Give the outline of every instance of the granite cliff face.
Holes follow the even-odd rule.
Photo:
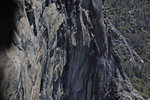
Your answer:
[[[2,91],[3,99],[10,100],[143,100],[143,98],[134,90],[121,65],[120,64],[118,56],[112,48],[112,37],[109,33],[107,29],[108,25],[104,22],[104,18],[101,0],[19,0],[17,1],[19,8],[17,15],[16,22],[17,31],[15,31],[15,38],[10,49],[0,52],[0,66],[2,70],[2,76],[3,78],[0,85]]]

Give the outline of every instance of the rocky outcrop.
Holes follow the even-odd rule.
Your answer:
[[[18,0],[18,4],[20,9],[17,15],[17,30],[15,33],[15,38],[11,48],[0,53],[0,59],[2,59],[0,65],[2,70],[2,74],[3,78],[0,84],[2,92],[0,93],[3,95],[3,99],[9,100],[143,100],[143,98],[134,90],[123,69],[119,62],[119,58],[112,49],[112,45],[111,38],[108,34],[104,20],[102,8],[102,1],[98,0]]]
[[[145,63],[144,62],[140,57],[129,45],[121,33],[111,24],[110,20],[106,17],[105,16],[104,21],[105,22],[107,29],[106,27],[109,36],[111,37],[112,41],[112,47],[114,52],[121,58],[125,61],[128,61],[133,63],[134,64],[139,65],[137,66],[141,66]]]

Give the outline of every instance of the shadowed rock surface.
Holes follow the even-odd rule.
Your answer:
[[[18,0],[18,4],[20,8],[17,14],[17,30],[15,34],[15,39],[13,43],[11,48],[0,53],[0,68],[3,69],[2,72],[3,79],[0,84],[1,89],[2,90],[3,99],[8,100],[143,100],[143,98],[134,90],[121,65],[118,56],[112,48],[112,42],[108,32],[106,28],[107,27],[107,23],[104,24],[104,20],[101,0],[33,0]]]
[[[13,1],[15,0],[10,0],[9,3],[5,0],[6,1],[0,1],[0,14],[1,12],[0,17],[0,50],[5,48],[5,49],[10,47],[11,43],[13,39],[14,32],[15,26],[15,14],[17,6],[15,2]]]

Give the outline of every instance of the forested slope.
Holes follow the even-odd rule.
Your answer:
[[[125,38],[129,44],[140,56],[144,61],[144,64],[142,65],[137,65],[132,63],[128,60],[122,60],[122,65],[123,65],[125,70],[132,82],[134,87],[140,92],[143,97],[148,98],[150,97],[150,18],[149,20],[150,14],[150,0],[105,0],[105,12],[107,16],[111,21],[113,24],[121,33]]]

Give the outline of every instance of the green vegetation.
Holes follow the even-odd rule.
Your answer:
[[[122,64],[133,85],[141,94],[144,98],[150,98],[150,0],[105,0],[105,2],[106,14],[113,24],[124,36],[128,42],[131,47],[137,52],[144,61],[145,63],[144,65],[140,67],[136,65],[131,64],[130,62],[126,62],[122,60]]]
[[[131,62],[122,60],[121,63],[121,64],[124,68],[124,69],[131,81],[135,89],[139,91],[144,98],[149,98],[150,96],[150,69],[149,67],[147,67],[149,64],[145,64],[146,66],[142,66],[140,67],[136,65],[133,65]],[[148,70],[147,68],[148,68],[149,68]]]

